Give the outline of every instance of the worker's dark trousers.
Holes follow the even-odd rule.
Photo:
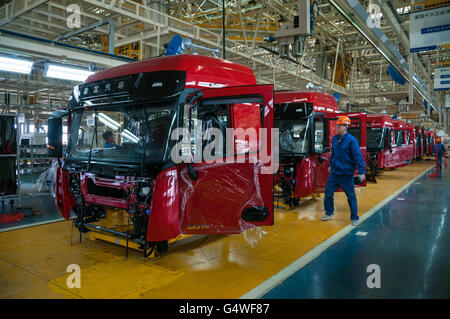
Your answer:
[[[337,176],[331,173],[328,178],[325,190],[324,206],[327,215],[332,215],[334,212],[334,192],[340,187],[343,189],[347,197],[348,203],[350,207],[351,213],[351,220],[358,220],[357,207],[357,200],[354,189],[354,182],[353,175],[347,176]]]
[[[441,166],[442,166],[442,160],[443,156],[439,156],[438,154],[438,165]]]

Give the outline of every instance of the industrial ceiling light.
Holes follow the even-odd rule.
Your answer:
[[[78,68],[49,63],[46,68],[45,75],[47,77],[69,80],[83,82],[91,75],[95,73]]]
[[[29,60],[13,58],[6,57],[0,56],[0,70],[3,71],[21,73],[26,74],[30,74],[34,62]]]
[[[129,130],[125,129],[121,134],[122,136],[135,143],[139,143],[140,139],[135,135],[131,132]]]
[[[100,122],[109,127],[115,131],[119,130],[120,126],[121,126],[120,123],[117,122],[112,119],[103,113],[100,113],[96,116],[95,112],[93,115],[97,117]]]

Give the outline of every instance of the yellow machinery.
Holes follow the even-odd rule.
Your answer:
[[[345,88],[347,84],[350,74],[351,70],[351,66],[353,61],[352,57],[348,54],[345,54],[344,58],[340,55],[337,60],[336,68],[336,72],[335,76],[334,83]],[[331,61],[330,66],[333,71],[334,67],[334,61],[335,60]]]
[[[88,227],[89,231],[89,239],[92,241],[101,240],[135,250],[143,252],[145,257],[156,258],[160,256],[156,249],[153,248],[148,251],[143,250],[138,243],[128,240],[122,236],[114,234],[114,232],[120,233],[133,234],[133,225],[131,219],[125,211],[120,209],[107,208],[105,218],[96,223],[92,225],[95,227]],[[205,237],[203,236],[181,235],[176,238],[169,240],[168,243],[169,247],[174,245],[176,243],[181,244]],[[111,230],[111,233],[95,228],[96,224],[101,227]],[[126,253],[128,256],[128,249]]]
[[[274,185],[274,196],[275,200],[274,207],[279,208],[291,209],[291,207],[287,204],[285,204],[282,200],[280,203],[280,198],[282,198],[282,192],[283,194],[282,188],[278,185]],[[321,197],[321,193],[313,193],[311,196],[303,197],[300,198],[300,200],[311,199],[315,200]]]
[[[128,44],[114,49],[114,54],[123,56],[134,59],[139,60],[140,56],[141,49],[142,49],[139,42],[133,42],[135,43]],[[108,52],[109,48],[109,36],[105,35],[104,34],[101,38],[102,50],[104,52]]]

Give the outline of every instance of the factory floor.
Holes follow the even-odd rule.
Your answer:
[[[50,193],[36,193],[32,194],[21,194],[21,201],[19,205],[15,204],[13,209],[8,203],[5,203],[4,207],[0,207],[0,215],[5,214],[24,213],[24,218],[20,221],[0,224],[0,232],[1,232],[13,229],[18,229],[31,226],[49,223],[49,222],[62,221],[63,219],[60,214],[55,205],[55,201]]]
[[[55,205],[54,199],[51,193],[46,189],[42,189],[39,193],[39,183],[36,181],[39,179],[40,173],[34,173],[30,174],[24,174],[20,176],[20,181],[21,197],[20,202],[15,202],[13,207],[7,202],[0,206],[0,215],[5,214],[12,215],[10,214],[21,212],[19,213],[25,214],[23,220],[19,221],[0,224],[0,232],[13,229],[18,229],[34,225],[38,225],[63,220]]]
[[[429,178],[433,161],[418,161],[412,165],[383,173],[376,184],[369,183],[367,187],[356,189],[361,223],[357,228],[350,226],[349,211],[345,193],[335,194],[336,214],[332,220],[325,222],[319,221],[323,214],[323,198],[306,200],[294,209],[276,209],[274,226],[262,228],[263,232],[253,231],[241,235],[211,236],[171,248],[162,258],[150,260],[137,251],[130,250],[126,260],[124,247],[100,241],[91,242],[85,234],[80,244],[76,227],[71,237],[72,221],[63,221],[0,233],[0,298],[236,298],[243,297],[295,298],[404,297],[393,289],[381,290],[379,294],[372,294],[356,289],[356,285],[365,285],[366,277],[361,277],[368,264],[379,264],[381,268],[381,284],[391,287],[406,287],[411,280],[412,297],[420,297],[438,284],[437,278],[442,278],[442,284],[448,286],[448,252],[442,252],[449,239],[448,223],[445,219],[449,202],[448,170]],[[66,282],[68,278],[67,265],[78,264],[81,270],[81,288],[68,288]],[[366,236],[355,236],[356,231],[367,232]],[[444,288],[441,293],[449,293]],[[397,268],[389,270],[390,265]]]
[[[431,171],[429,175],[424,175],[379,209],[359,227],[354,229],[335,244],[311,262],[290,276],[279,285],[265,294],[263,298],[267,299],[342,298],[450,298],[450,228],[447,216],[450,205],[450,179],[449,170]],[[369,279],[369,287],[366,280],[374,273],[374,267],[379,267],[379,281],[376,287],[374,277]]]

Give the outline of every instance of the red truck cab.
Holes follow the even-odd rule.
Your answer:
[[[433,153],[433,146],[436,142],[437,133],[433,130],[428,129],[426,130],[427,142],[426,155],[429,155]]]
[[[67,109],[55,112],[48,122],[49,128],[48,155],[58,158],[61,164],[57,169],[56,192],[56,204],[63,217],[68,219],[72,210],[75,215],[75,224],[81,232],[100,230],[123,236],[140,244],[144,252],[155,247],[162,252],[167,251],[167,241],[183,234],[222,234],[237,233],[255,226],[273,225],[273,176],[262,171],[272,163],[262,161],[260,155],[264,152],[270,158],[272,150],[270,133],[261,141],[261,133],[252,150],[244,149],[237,153],[236,144],[247,142],[226,135],[227,128],[266,129],[270,132],[273,124],[273,85],[257,85],[251,68],[221,59],[195,55],[175,55],[154,58],[101,71],[89,77],[86,82],[75,87]],[[133,225],[133,234],[103,228],[92,224],[105,217],[105,209],[118,209],[127,212]],[[205,150],[213,141],[232,146],[224,151],[210,148],[214,161],[208,161],[202,156],[193,155]],[[66,151],[62,152],[62,129],[61,118],[68,116],[69,141]],[[207,135],[212,127],[222,135]],[[190,160],[177,161],[177,156]],[[189,132],[181,138],[180,132]]]
[[[389,159],[388,159],[391,154],[389,146],[389,137],[394,126],[394,121],[391,116],[379,114],[380,115],[369,114],[367,117],[367,157],[366,161],[368,165],[367,171],[369,176],[368,179],[374,181],[379,171],[386,168],[386,163],[390,163]]]
[[[420,127],[420,132],[422,140],[422,150],[421,152],[422,156],[423,156],[427,155],[428,147],[428,142],[427,135],[425,127]]]
[[[366,140],[365,136],[366,118],[365,113],[339,113],[336,100],[333,96],[320,92],[295,92],[286,91],[282,92],[275,92],[274,127],[279,129],[280,140],[279,145],[279,169],[274,178],[274,183],[279,192],[277,200],[281,199],[291,207],[298,205],[301,198],[310,196],[314,193],[323,193],[329,175],[328,170],[331,153],[331,140],[336,133],[336,122],[339,115],[348,115],[352,121],[348,132],[357,138],[364,156],[366,152]]]
[[[423,137],[422,128],[419,126],[414,126],[415,142],[415,152],[414,159],[421,159],[423,155]]]
[[[412,164],[416,158],[417,145],[416,134],[415,126],[414,125],[410,123],[406,123],[405,127],[406,127],[405,133],[406,135],[406,140],[410,143],[407,145],[413,145],[409,147],[412,150],[409,150],[410,154],[410,160],[411,158],[410,164]]]
[[[387,166],[385,167],[400,167],[409,165],[413,162],[414,152],[414,144],[411,138],[411,125],[406,123],[402,120],[394,120],[394,127],[392,131],[390,142],[391,146],[390,152],[390,156],[388,157]]]
[[[380,114],[374,115],[371,114],[367,116],[367,145],[368,153],[367,160],[370,179],[375,181],[374,177],[377,176],[379,171],[403,166],[411,164],[414,159],[414,153],[416,146],[416,136],[413,124],[408,124],[401,120],[394,119],[390,116]]]

